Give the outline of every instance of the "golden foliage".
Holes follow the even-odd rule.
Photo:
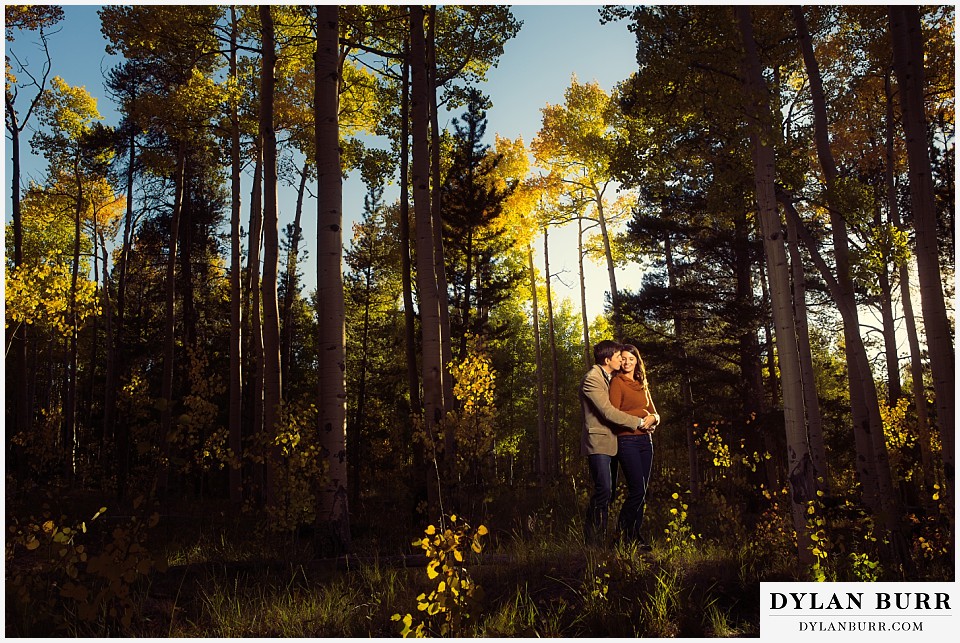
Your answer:
[[[471,552],[478,554],[482,551],[481,538],[489,533],[485,525],[480,525],[473,531],[465,521],[451,514],[449,528],[438,529],[432,524],[424,530],[425,538],[415,540],[412,544],[423,549],[427,558],[426,573],[429,580],[436,581],[436,586],[429,593],[423,592],[417,598],[417,610],[423,614],[419,623],[414,626],[412,614],[394,614],[390,619],[404,623],[401,635],[405,638],[411,635],[418,638],[436,635],[445,636],[459,636],[465,622],[471,617],[483,595],[481,587],[472,580],[466,567],[466,557]]]

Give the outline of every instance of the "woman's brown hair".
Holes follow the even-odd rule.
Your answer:
[[[629,352],[634,355],[637,361],[637,366],[634,375],[634,379],[639,382],[645,387],[647,386],[647,378],[644,363],[636,346],[629,344],[622,344],[622,352]]]

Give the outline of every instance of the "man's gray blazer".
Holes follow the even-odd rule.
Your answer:
[[[585,374],[580,387],[580,397],[583,419],[581,450],[581,455],[603,454],[613,456],[617,454],[617,439],[614,429],[629,430],[637,428],[641,423],[641,419],[618,409],[611,404],[609,397],[609,384],[600,365],[595,365]]]

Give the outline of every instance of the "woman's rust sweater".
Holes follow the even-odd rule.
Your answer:
[[[609,393],[611,403],[617,408],[625,412],[642,418],[650,414],[655,414],[657,411],[650,395],[649,389],[636,380],[630,378],[623,374],[619,374],[611,379]],[[638,428],[632,431],[618,432],[618,435],[647,434]]]

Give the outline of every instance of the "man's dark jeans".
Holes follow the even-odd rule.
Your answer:
[[[641,529],[644,516],[645,500],[651,475],[653,458],[653,443],[650,435],[620,435],[618,439],[618,452],[616,459],[618,460],[628,487],[628,493],[619,515],[618,524],[622,537],[628,541],[642,542]]]
[[[588,507],[585,524],[585,536],[587,544],[602,544],[606,532],[609,509],[615,481],[617,464],[617,457],[603,454],[592,454],[587,456],[589,469],[594,486]]]

